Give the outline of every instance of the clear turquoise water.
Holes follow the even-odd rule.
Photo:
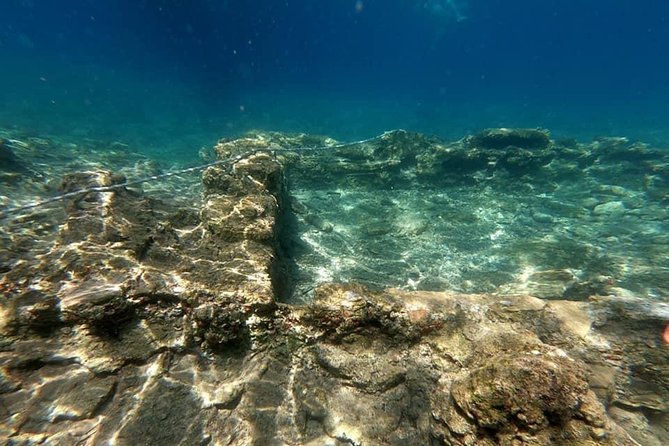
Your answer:
[[[596,135],[622,135],[656,144],[667,143],[669,58],[665,57],[669,38],[669,3],[653,0],[634,3],[622,0],[579,2],[550,1],[402,0],[257,2],[198,0],[189,2],[77,0],[70,2],[6,0],[0,15],[0,52],[4,68],[0,74],[0,127],[17,126],[36,133],[105,138],[127,142],[139,152],[188,160],[196,158],[198,149],[222,136],[239,134],[251,128],[321,133],[347,141],[372,136],[389,129],[402,128],[455,138],[485,127],[546,127],[555,134],[588,140]]]
[[[72,156],[68,143],[103,151],[120,141],[126,150],[155,159],[161,167],[198,163],[201,147],[209,147],[220,137],[239,135],[252,129],[315,133],[350,142],[399,128],[427,133],[452,141],[487,127],[541,127],[550,129],[553,138],[576,138],[585,143],[598,135],[623,136],[662,148],[669,146],[669,86],[669,58],[665,57],[669,39],[669,4],[658,0],[636,3],[620,0],[581,2],[548,1],[404,0],[254,2],[198,0],[188,2],[76,0],[71,2],[6,0],[0,15],[0,53],[5,69],[0,70],[0,124],[4,137],[55,137],[48,150]]]
[[[446,290],[503,294],[526,293],[549,299],[583,299],[594,293],[621,296],[621,303],[643,301],[651,327],[644,345],[657,354],[629,366],[631,377],[645,366],[665,384],[666,345],[660,344],[660,332],[666,323],[669,294],[668,180],[666,156],[637,160],[634,141],[643,141],[661,152],[669,146],[669,3],[665,0],[357,0],[2,0],[0,6],[0,140],[26,163],[4,171],[0,163],[0,213],[57,195],[60,178],[67,172],[106,168],[134,179],[202,162],[199,152],[222,137],[240,135],[251,129],[314,133],[352,142],[400,128],[455,140],[489,127],[544,127],[556,140],[573,137],[584,143],[575,150],[586,160],[598,149],[606,160],[607,142],[586,144],[598,135],[629,137],[630,157],[569,168],[571,158],[562,159],[565,171],[552,177],[508,177],[504,169],[482,169],[436,185],[414,184],[408,189],[360,187],[355,177],[347,184],[292,184],[293,207],[303,210],[295,218],[293,256],[296,290],[287,300],[308,302],[312,289],[323,282],[359,281],[373,288],[396,287],[408,290]],[[51,248],[63,218],[60,202],[39,208],[34,217],[1,220],[0,233],[0,273],[8,272],[25,256],[31,258]],[[197,209],[201,191],[199,174],[141,185],[146,197]],[[639,392],[665,407],[666,386],[640,380]],[[667,432],[666,412],[656,413],[642,404],[639,417]],[[410,167],[398,176],[416,174]],[[554,162],[545,172],[562,165]]]

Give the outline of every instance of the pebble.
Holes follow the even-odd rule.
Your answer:
[[[604,216],[606,215],[611,216],[616,215],[620,215],[624,214],[626,209],[624,205],[621,201],[613,201],[601,204],[594,207],[593,212],[596,215]]]
[[[554,220],[552,216],[550,215],[545,213],[537,212],[538,213],[533,213],[532,216],[533,220],[539,223],[552,223]]]
[[[582,206],[589,209],[593,209],[595,207],[599,204],[600,204],[600,201],[595,198],[591,197],[587,198],[582,201]]]

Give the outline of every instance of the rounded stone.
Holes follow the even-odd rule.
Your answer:
[[[593,212],[595,215],[602,216],[610,216],[621,215],[625,213],[626,209],[624,205],[621,201],[613,201],[601,204],[594,207]]]

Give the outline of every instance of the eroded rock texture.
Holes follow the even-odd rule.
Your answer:
[[[524,294],[503,295],[371,289],[357,284],[324,284],[315,289],[313,302],[299,307],[279,302],[291,290],[289,251],[280,236],[291,219],[282,163],[275,156],[262,150],[231,164],[212,167],[203,173],[204,199],[201,209],[178,208],[125,189],[82,194],[66,203],[66,215],[54,246],[41,256],[15,261],[2,278],[2,335],[0,357],[0,435],[7,444],[85,445],[603,445],[660,445],[669,425],[668,350],[658,340],[664,321],[637,300],[603,296],[580,301],[544,300]],[[62,180],[63,191],[123,182],[111,172],[73,173]],[[249,149],[277,147],[267,138],[249,136],[239,142],[223,141],[216,148],[222,159]],[[308,137],[282,138],[288,142],[279,147],[298,147],[309,142]],[[385,149],[403,151],[402,134]],[[283,154],[284,164],[299,155]]]

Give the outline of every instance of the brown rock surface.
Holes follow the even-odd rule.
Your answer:
[[[504,296],[435,292],[373,291],[356,284],[328,284],[316,289],[314,302],[301,307],[280,303],[278,297],[289,288],[278,238],[287,204],[280,162],[268,153],[256,153],[231,166],[215,166],[204,172],[205,198],[201,211],[177,209],[126,190],[87,193],[67,203],[67,215],[54,248],[42,257],[16,264],[2,278],[2,336],[0,343],[0,435],[7,444],[170,445],[613,445],[660,444],[661,432],[669,426],[667,401],[669,349],[658,342],[663,320],[645,311],[642,302],[600,298],[579,302],[545,301],[526,295]],[[64,180],[65,190],[119,182],[110,172],[76,174]],[[235,152],[224,141],[217,150],[222,157]],[[246,138],[242,148],[260,147],[253,138]]]

